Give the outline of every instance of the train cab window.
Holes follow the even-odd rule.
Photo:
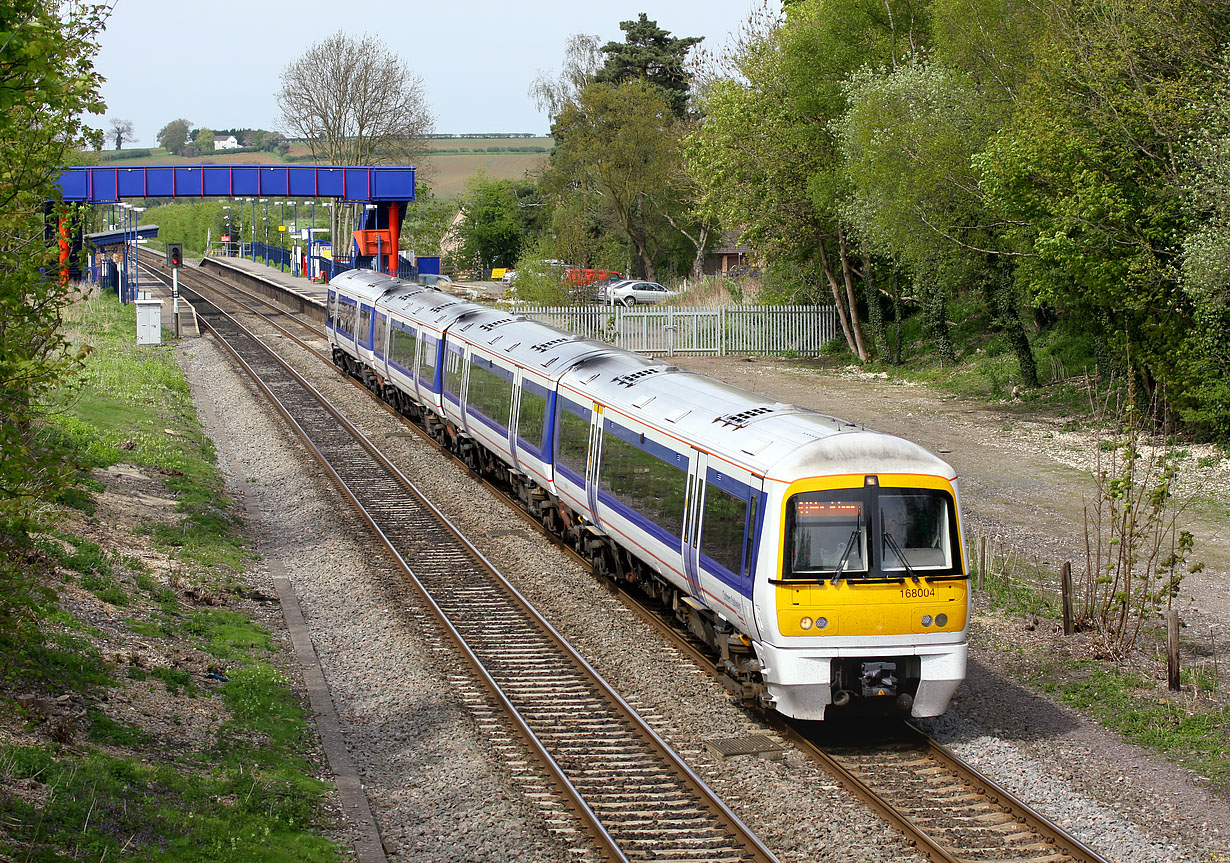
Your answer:
[[[861,490],[815,492],[793,495],[787,504],[784,573],[785,577],[826,577],[855,573],[864,574],[867,570],[867,552],[868,520],[866,516],[864,496]]]
[[[895,493],[885,489],[878,497],[880,532],[878,553],[881,569],[887,571],[918,570],[950,570],[952,566],[951,534],[949,517],[948,496],[936,492],[918,491]]]

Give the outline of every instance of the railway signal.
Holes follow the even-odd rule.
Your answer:
[[[183,254],[183,248],[182,243],[167,243],[167,261],[169,266],[173,268],[178,268],[182,266]]]

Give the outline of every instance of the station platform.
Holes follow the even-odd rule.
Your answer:
[[[218,256],[211,256],[207,259],[211,267],[236,270],[254,278],[269,282],[323,309],[327,298],[327,283],[317,282],[282,271],[275,267],[267,266],[262,258],[254,262],[249,258]]]

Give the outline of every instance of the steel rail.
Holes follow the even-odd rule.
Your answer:
[[[961,760],[956,754],[911,725],[912,731],[935,759],[957,774],[977,792],[985,794],[989,802],[1000,806],[1075,863],[1106,863],[1105,859],[989,778]],[[767,723],[832,775],[845,787],[906,837],[907,842],[938,863],[961,860],[959,853],[942,845],[838,760],[801,734],[780,716],[764,714]],[[642,602],[635,592],[599,576],[615,593],[620,600],[711,675],[718,676],[712,657],[659,613]],[[422,439],[466,469],[472,477],[485,485],[528,525],[553,542],[571,558],[592,571],[592,563],[527,513],[515,499],[471,469],[458,457],[441,446],[417,425],[410,423]],[[377,403],[394,414],[402,416],[384,401],[376,397]],[[300,341],[273,320],[269,322],[291,338]],[[300,320],[299,324],[316,334],[323,334]],[[346,375],[346,379],[370,393],[361,383]],[[314,351],[325,362],[332,366],[328,359]]]
[[[570,660],[599,686],[621,715],[636,727],[657,753],[682,779],[685,785],[715,814],[717,821],[725,827],[747,851],[752,860],[772,861],[776,859],[691,769],[561,636],[461,533],[416,486],[380,454],[378,448],[347,420],[317,391],[284,361],[231,317],[231,323],[264,348],[275,361],[319,402],[357,441],[413,494],[467,550],[471,556],[500,581],[504,589],[525,611],[537,618],[537,624],[569,656]],[[201,318],[224,342],[281,413],[291,424],[345,495],[368,523],[444,624],[482,680],[513,718],[521,734],[569,797],[574,797],[576,809],[601,844],[610,846],[611,857],[618,860],[626,859],[597,816],[495,679],[485,669],[480,659],[434,598],[373,516],[282,401],[262,379],[259,374],[224,337],[206,314]]]

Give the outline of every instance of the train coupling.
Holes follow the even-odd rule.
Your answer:
[[[860,679],[863,697],[891,696],[896,695],[898,686],[897,667],[895,662],[863,662]]]

